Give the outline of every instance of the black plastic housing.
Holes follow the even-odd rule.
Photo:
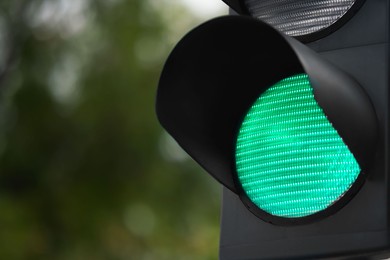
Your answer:
[[[389,0],[370,0],[365,3],[352,19],[332,34],[318,41],[312,42],[308,46],[330,63],[346,72],[358,81],[369,97],[372,102],[377,115],[378,139],[372,163],[368,168],[366,181],[358,193],[346,205],[331,216],[303,225],[280,226],[271,224],[261,221],[247,210],[237,195],[224,188],[221,230],[220,253],[220,259],[384,259],[390,257],[389,186],[389,49],[388,41],[389,33]]]
[[[215,178],[231,190],[239,195],[249,210],[264,221],[279,225],[300,224],[317,220],[333,214],[349,201],[358,191],[363,183],[365,173],[369,171],[376,145],[377,129],[376,114],[368,97],[358,82],[320,57],[314,52],[294,39],[283,35],[268,25],[254,18],[238,16],[226,16],[209,21],[190,32],[177,45],[166,62],[160,81],[157,98],[157,112],[160,122],[185,150]],[[272,216],[253,204],[246,194],[238,180],[235,165],[235,150],[238,131],[244,117],[255,100],[266,90],[277,82],[287,77],[301,73],[307,73],[313,88],[315,98],[332,124],[356,158],[362,170],[358,179],[350,189],[336,203],[324,210],[306,217],[296,218],[287,218]]]
[[[249,15],[249,13],[242,0],[221,0],[224,2],[231,8],[237,12],[238,13],[242,15]]]

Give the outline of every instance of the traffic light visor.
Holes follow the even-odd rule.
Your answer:
[[[376,115],[370,100],[357,81],[296,40],[281,33],[265,23],[251,17],[227,16],[214,19],[199,26],[185,36],[177,45],[168,58],[159,82],[156,107],[159,121],[189,155],[217,180],[239,196],[248,209],[263,220],[277,224],[289,224],[302,223],[335,213],[357,193],[370,169],[370,163],[375,151],[377,131]]]

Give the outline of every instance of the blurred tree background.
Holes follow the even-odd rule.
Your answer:
[[[0,259],[218,259],[220,187],[185,155],[177,145],[159,126],[154,111],[154,100],[158,78],[165,60],[174,43],[187,31],[203,19],[195,16],[178,0],[3,0],[0,6]]]

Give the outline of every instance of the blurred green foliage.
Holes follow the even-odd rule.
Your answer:
[[[166,57],[177,38],[198,22],[180,5],[160,0],[95,0],[9,0],[0,2],[0,259],[218,259],[220,187],[186,156],[159,126],[154,111],[154,99],[159,75]]]

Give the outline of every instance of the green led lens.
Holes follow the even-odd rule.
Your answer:
[[[277,83],[262,94],[255,102],[246,115],[239,131],[236,149],[236,163],[238,178],[245,192],[255,205],[272,215],[289,218],[294,218],[307,216],[323,210],[333,204],[345,194],[356,180],[360,172],[360,168],[356,160],[346,145],[326,117],[323,111],[315,100],[307,74],[300,74],[285,79]]]

